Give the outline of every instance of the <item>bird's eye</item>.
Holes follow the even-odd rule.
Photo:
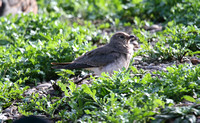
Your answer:
[[[118,37],[122,39],[126,38],[122,35],[120,36]]]

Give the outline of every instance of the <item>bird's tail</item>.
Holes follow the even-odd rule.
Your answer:
[[[67,66],[71,64],[71,62],[65,62],[59,63],[53,62],[51,64],[56,66],[51,67],[54,69],[69,69]]]
[[[56,69],[72,69],[70,70],[74,69],[87,68],[93,67],[91,66],[86,64],[76,63],[70,62],[58,63],[54,63],[54,62],[50,64],[54,65],[56,65],[51,68]]]
[[[55,65],[67,65],[73,63],[71,62],[63,62],[61,63],[53,62],[50,64]]]

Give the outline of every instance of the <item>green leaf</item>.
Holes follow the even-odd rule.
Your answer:
[[[96,90],[91,91],[91,89],[87,86],[89,85],[83,84],[82,87],[84,92],[88,94],[93,98],[96,103],[97,101],[97,100],[95,96],[96,92]]]
[[[76,84],[75,86],[74,82],[69,81],[70,84],[69,87],[71,91],[72,94],[76,89]]]
[[[0,45],[5,45],[9,43],[11,43],[7,40],[0,40]]]
[[[193,97],[186,95],[182,97],[188,101],[192,102],[196,102],[196,101]]]

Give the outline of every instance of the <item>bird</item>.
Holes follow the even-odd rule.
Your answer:
[[[38,8],[37,4],[37,0],[0,0],[0,16],[5,16],[9,14],[16,15],[14,14],[23,13],[27,13],[34,12],[32,13],[37,14]]]
[[[115,32],[117,33],[113,34],[111,38],[109,43],[103,46],[97,48],[88,52],[87,52],[73,61],[71,62],[56,63],[56,62],[51,63],[52,65],[56,65],[51,68],[58,69],[70,69],[70,70],[83,68],[84,69],[93,71],[95,76],[101,76],[101,73],[106,72],[104,73],[109,73],[111,76],[113,73],[113,71],[118,71],[124,67],[126,69],[128,68],[132,57],[134,52],[134,48],[138,48],[139,46],[137,41],[140,39],[134,35],[129,35],[128,33],[124,32]]]

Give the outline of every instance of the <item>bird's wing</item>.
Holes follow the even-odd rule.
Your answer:
[[[79,57],[75,60],[72,62],[55,63],[51,63],[52,65],[56,65],[51,68],[58,69],[75,69],[84,68],[99,67],[104,66],[115,61],[116,60],[121,56],[121,53],[118,52],[111,48],[107,46],[103,46],[105,47],[101,47],[88,52],[83,55]]]
[[[107,46],[103,46],[105,47],[101,47],[93,50],[77,58],[73,63],[82,64],[88,65],[92,67],[99,67],[104,66],[108,64],[113,62],[119,58],[120,58],[121,54],[121,53],[118,52],[111,48]]]

